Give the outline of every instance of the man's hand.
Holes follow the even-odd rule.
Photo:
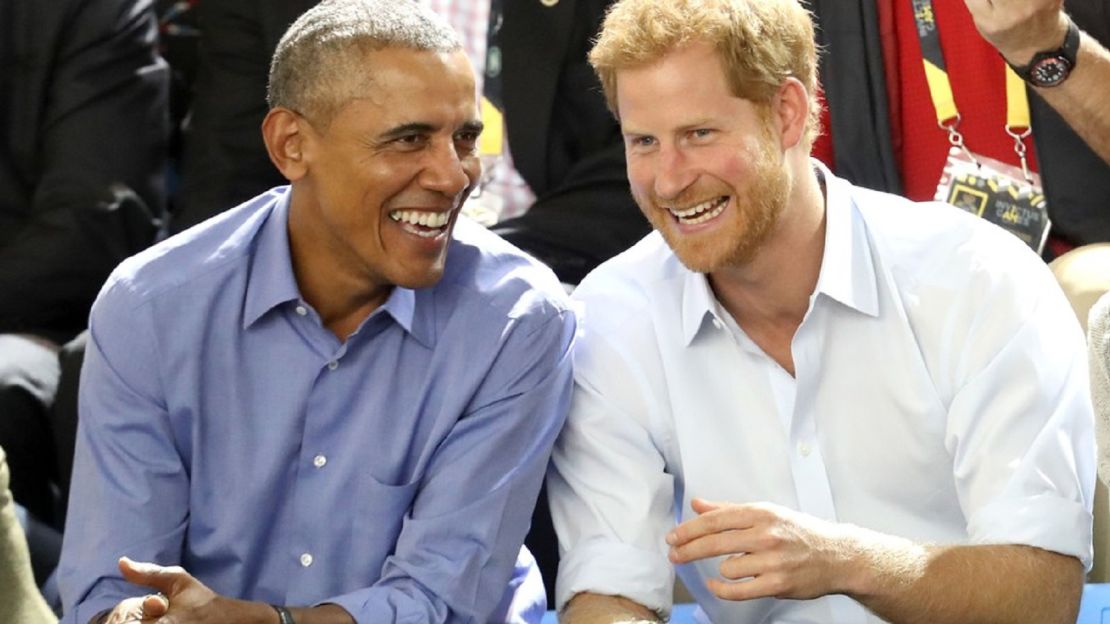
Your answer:
[[[1054,49],[1063,44],[1067,30],[1067,19],[1063,11],[1063,0],[964,0],[980,33],[990,43],[1011,63],[1018,66],[1028,64],[1037,52]]]
[[[673,563],[686,563],[717,556],[727,557],[720,565],[720,573],[725,580],[708,579],[707,588],[718,597],[727,600],[745,600],[764,597],[808,599],[846,591],[854,554],[850,534],[844,526],[831,523],[773,504],[733,504],[715,503],[695,498],[691,506],[700,516],[682,523],[666,537],[671,547],[670,558]]]
[[[119,560],[119,568],[125,580],[135,584],[151,588],[157,592],[138,598],[130,598],[120,602],[110,613],[104,624],[120,624],[140,622],[158,622],[162,624],[251,623],[273,623],[278,621],[276,612],[267,605],[226,598],[215,593],[180,567],[165,567],[150,563],[139,563],[124,557]]]
[[[143,597],[128,598],[122,601],[102,620],[103,624],[126,624],[138,622],[151,621],[165,613],[168,603],[165,597],[159,594],[150,594]],[[95,619],[92,621],[99,624],[100,620]]]

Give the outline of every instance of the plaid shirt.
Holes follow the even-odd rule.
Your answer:
[[[441,15],[460,35],[464,48],[476,71],[479,92],[481,92],[485,69],[488,40],[489,12],[489,2],[470,0],[420,0],[423,4]],[[501,205],[492,208],[500,221],[524,214],[535,200],[534,194],[513,166],[509,142],[506,135],[503,157],[492,165],[492,171],[485,174],[491,176],[482,193],[501,198]]]

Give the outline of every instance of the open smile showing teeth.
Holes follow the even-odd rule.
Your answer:
[[[426,238],[432,238],[444,232],[452,212],[438,212],[407,210],[396,210],[389,213],[390,218],[400,224],[405,231]]]
[[[667,210],[673,214],[680,224],[689,225],[695,225],[713,219],[723,212],[728,202],[728,196],[723,196],[714,199],[705,201],[685,209],[678,209],[675,207],[668,207]]]

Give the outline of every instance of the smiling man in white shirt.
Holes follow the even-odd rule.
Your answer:
[[[1073,622],[1091,549],[1093,435],[1083,337],[1047,267],[1014,236],[945,204],[921,204],[852,186],[807,157],[817,126],[815,55],[811,17],[793,0],[623,0],[611,11],[590,57],[623,128],[632,194],[657,231],[594,272],[575,292],[585,311],[575,358],[576,387],[571,416],[556,448],[548,487],[563,554],[556,597],[567,623],[653,620],[669,612],[675,568],[712,622]]]

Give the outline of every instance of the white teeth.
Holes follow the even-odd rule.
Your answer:
[[[677,210],[673,208],[667,208],[681,223],[691,225],[701,223],[709,220],[721,214],[728,203],[728,197],[721,197],[715,199],[706,201],[684,210]]]
[[[389,213],[390,218],[399,222],[431,228],[441,228],[447,224],[450,219],[450,212],[436,212],[405,210],[398,210]],[[439,234],[437,232],[432,232],[431,235]]]

